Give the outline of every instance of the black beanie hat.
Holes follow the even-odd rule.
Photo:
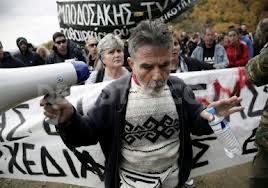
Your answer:
[[[55,34],[54,32],[52,39],[53,37],[53,42],[55,42],[55,39],[59,37],[63,37],[66,38],[64,34],[60,32],[56,32]]]
[[[16,41],[18,48],[19,46],[23,41],[25,44],[28,44],[27,40],[25,40],[27,39],[23,37],[19,37],[19,39],[18,37]]]

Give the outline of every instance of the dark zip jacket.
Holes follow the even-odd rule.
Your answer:
[[[12,68],[25,67],[25,64],[20,60],[11,56],[12,55],[8,52],[4,52],[3,58],[1,59],[0,60],[0,68]]]
[[[65,60],[70,59],[77,59],[75,60],[86,62],[86,60],[82,53],[80,49],[77,48],[73,42],[69,41],[68,40],[67,50],[67,54],[64,56],[60,54],[55,46],[53,46],[53,51],[48,57],[46,64],[63,63]]]
[[[105,188],[119,188],[120,177],[119,176],[119,171],[121,156],[121,151],[123,135],[125,124],[126,106],[127,106],[129,90],[131,81],[131,76],[127,75],[113,82],[104,88],[102,91],[93,107],[88,111],[86,116],[82,116],[76,112],[74,114],[69,122],[65,124],[60,124],[55,127],[67,146],[70,148],[70,146],[76,147],[81,146],[93,145],[99,142],[105,157]],[[168,85],[174,99],[180,123],[180,144],[178,164],[179,164],[179,183],[178,187],[181,187],[188,178],[192,167],[192,147],[190,133],[197,135],[211,134],[213,132],[207,121],[201,118],[199,114],[205,108],[196,102],[194,95],[191,89],[179,78],[170,76],[168,80]]]
[[[15,54],[14,57],[20,60],[27,66],[33,66],[44,65],[45,63],[45,62],[41,57],[40,55],[35,52],[30,52],[32,51],[27,50],[27,52],[23,53],[21,51]]]

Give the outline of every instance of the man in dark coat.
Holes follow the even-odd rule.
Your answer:
[[[215,119],[214,115],[208,113],[202,105],[198,104],[191,89],[179,78],[169,76],[170,68],[170,59],[173,47],[173,38],[166,25],[158,21],[142,21],[131,33],[129,41],[129,50],[130,56],[127,61],[134,72],[111,83],[102,91],[93,107],[87,111],[87,115],[82,117],[66,99],[59,100],[52,107],[45,98],[40,102],[44,107],[46,116],[50,118],[58,117],[59,122],[56,129],[66,144],[70,147],[86,145],[100,144],[105,157],[105,188],[124,188],[135,187],[158,188],[163,187],[167,188],[182,187],[189,176],[192,166],[192,149],[190,133],[197,135],[211,134],[212,130],[207,122]],[[236,97],[231,98],[211,103],[210,107],[216,108],[217,115],[224,117],[243,109],[235,106],[242,100]]]
[[[37,53],[30,50],[29,49],[28,43],[26,39],[27,38],[22,37],[18,37],[20,38],[17,38],[16,42],[19,49],[19,52],[18,52],[13,56],[19,59],[27,66],[36,66],[45,64],[45,62]]]
[[[64,34],[60,32],[57,32],[53,34],[53,51],[48,57],[46,64],[62,63],[63,62],[66,60],[71,59],[75,59],[81,61],[86,62],[86,60],[81,51],[81,50],[76,47],[75,44],[70,41],[67,40]]]
[[[23,67],[26,65],[23,62],[16,58],[12,57],[10,53],[3,50],[3,46],[0,40],[0,68],[12,68]]]

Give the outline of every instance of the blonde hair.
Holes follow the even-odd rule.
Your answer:
[[[36,51],[36,53],[40,55],[44,60],[46,60],[50,53],[48,49],[45,47],[41,45],[41,46],[38,47]]]

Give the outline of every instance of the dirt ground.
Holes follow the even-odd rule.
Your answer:
[[[245,163],[247,164],[240,165],[230,168],[218,171],[202,176],[200,176],[193,179],[195,179],[195,183],[197,188],[233,188],[237,187],[242,188],[248,188],[248,180],[250,172],[251,164],[252,163]],[[1,179],[0,177],[0,188],[87,188],[85,187],[72,185],[53,183],[46,182],[26,181],[21,180]]]

